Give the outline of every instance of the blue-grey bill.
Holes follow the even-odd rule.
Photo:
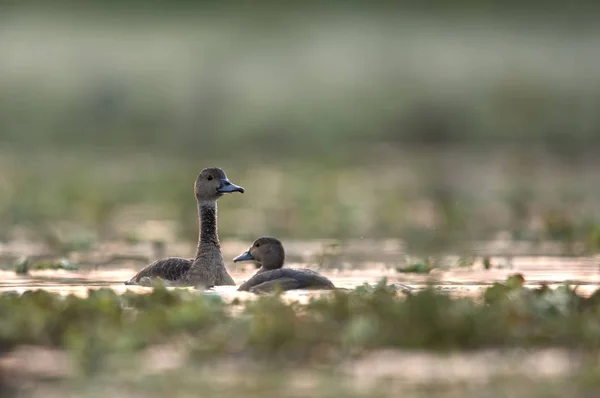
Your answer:
[[[237,192],[244,193],[244,188],[240,186],[238,186],[232,183],[226,178],[220,180],[221,183],[218,189],[216,190],[220,193],[230,193]]]
[[[236,257],[233,261],[235,262],[250,261],[254,260],[254,257],[251,255],[249,251],[246,252]]]

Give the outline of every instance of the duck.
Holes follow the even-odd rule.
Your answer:
[[[194,184],[194,190],[198,208],[199,234],[197,249],[195,258],[189,258],[171,257],[158,260],[145,267],[124,284],[133,285],[152,286],[158,281],[167,286],[202,286],[206,288],[222,285],[235,285],[234,281],[225,268],[221,252],[217,229],[217,200],[224,195],[237,192],[244,193],[244,188],[230,182],[226,174],[222,169],[214,167],[202,169]]]
[[[265,293],[273,291],[278,287],[283,291],[298,289],[321,289],[326,290],[335,289],[334,285],[329,279],[310,269],[303,269],[283,268],[285,257],[285,251],[281,242],[277,238],[264,236],[255,240],[250,248],[246,251],[233,259],[234,263],[248,261],[255,261],[259,268],[255,274],[238,288],[238,291],[246,291],[254,293]]]

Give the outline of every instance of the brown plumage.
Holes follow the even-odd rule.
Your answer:
[[[234,259],[234,262],[249,261],[255,261],[261,266],[256,274],[238,288],[239,291],[249,291],[255,293],[260,293],[274,291],[278,286],[281,290],[306,289],[334,289],[334,285],[330,280],[316,272],[308,269],[301,269],[283,268],[285,257],[285,252],[282,244],[278,239],[271,237],[261,237],[255,241],[248,251],[243,253]]]
[[[174,286],[196,286],[211,287],[217,285],[235,285],[235,283],[225,268],[220,249],[217,228],[217,199],[227,193],[239,192],[243,193],[245,189],[231,183],[222,169],[218,168],[207,168],[202,171],[197,178],[194,187],[198,207],[199,225],[199,239],[196,257],[192,259],[175,257],[157,260],[140,271],[131,279],[124,284],[149,286],[157,279],[167,285]]]

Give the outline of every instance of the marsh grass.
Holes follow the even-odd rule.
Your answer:
[[[595,350],[600,346],[600,327],[598,323],[598,292],[587,298],[580,296],[570,287],[525,289],[518,275],[487,289],[481,299],[453,298],[432,288],[421,291],[400,293],[384,282],[374,287],[359,287],[352,291],[336,291],[319,298],[314,298],[306,305],[283,302],[277,293],[246,302],[237,300],[227,304],[222,298],[184,290],[156,288],[149,294],[126,293],[118,296],[112,289],[91,290],[88,298],[65,297],[40,290],[26,292],[22,295],[6,294],[0,297],[3,319],[0,325],[0,346],[5,352],[21,345],[39,345],[67,350],[80,360],[83,373],[94,373],[106,357],[130,355],[157,344],[176,343],[196,359],[221,358],[233,355],[261,362],[289,364],[315,363],[330,364],[380,348],[397,348],[445,351],[479,349],[488,347],[560,347]]]
[[[426,393],[434,397],[475,396],[482,387],[493,397],[509,394],[551,394],[543,396],[561,396],[558,391],[578,391],[585,393],[597,387],[597,354],[600,347],[600,290],[587,297],[577,293],[577,288],[566,284],[556,288],[525,288],[522,275],[514,274],[503,283],[497,282],[475,297],[463,298],[450,296],[432,286],[419,291],[400,291],[383,280],[375,285],[363,285],[351,290],[340,290],[313,297],[307,304],[283,299],[279,292],[246,301],[242,297],[227,302],[223,297],[185,289],[157,287],[145,294],[129,292],[118,294],[110,289],[90,290],[87,298],[54,294],[42,290],[1,294],[0,350],[4,359],[23,349],[27,352],[50,350],[38,358],[54,376],[38,375],[27,368],[46,369],[28,362],[16,368],[0,368],[19,376],[14,379],[1,379],[4,391],[25,396],[59,396],[68,392],[82,396],[111,392],[122,397],[132,393],[150,396],[197,391],[212,391],[216,397],[242,392],[247,396],[276,396],[293,389],[292,395],[370,397],[394,396],[400,388],[408,397]],[[557,363],[527,374],[510,373],[501,354],[512,350],[523,355],[540,350],[561,350],[568,354]],[[470,379],[465,372],[484,358],[473,359],[490,351],[498,351],[497,364],[489,363],[489,377],[482,376],[480,368]],[[395,370],[394,357],[380,356],[386,352],[418,357],[411,372]],[[455,381],[442,374],[428,375],[440,371],[435,358],[445,363],[456,354],[465,354],[466,358],[456,360]],[[424,362],[417,353],[433,354],[434,358]],[[368,374],[351,376],[353,367],[355,372],[369,368]],[[544,372],[558,372],[548,381]],[[422,368],[431,361],[432,369]],[[36,380],[34,385],[23,380]]]
[[[194,242],[197,237],[197,221],[191,185],[200,168],[208,164],[218,164],[226,168],[231,179],[248,188],[243,197],[226,197],[219,201],[219,230],[221,237],[252,240],[261,235],[274,235],[284,239],[338,239],[340,248],[324,248],[322,263],[336,266],[345,261],[349,250],[360,256],[354,247],[343,244],[345,240],[402,238],[409,253],[421,256],[449,251],[464,252],[470,250],[464,243],[473,240],[492,240],[500,237],[510,243],[553,241],[564,245],[564,254],[594,254],[600,244],[598,215],[592,199],[597,194],[591,165],[580,168],[550,161],[539,163],[536,172],[545,183],[522,193],[511,180],[519,171],[507,173],[503,165],[514,156],[500,153],[480,164],[483,155],[456,150],[445,149],[411,153],[401,150],[394,152],[401,160],[382,164],[374,159],[364,159],[355,166],[340,164],[325,167],[316,162],[297,160],[271,165],[254,162],[242,168],[242,162],[204,159],[202,165],[192,159],[173,158],[167,155],[160,159],[142,153],[129,155],[62,152],[29,153],[36,162],[21,164],[19,152],[7,152],[2,155],[3,184],[6,194],[0,201],[3,241],[8,243],[16,239],[45,243],[56,257],[61,257],[76,251],[89,251],[99,242],[110,240],[129,242],[161,241],[168,244],[178,241]],[[438,175],[434,177],[423,169],[421,158],[439,157]],[[438,194],[435,188],[444,174],[453,182],[446,182],[448,194]],[[460,178],[464,173],[473,174],[473,178]],[[478,164],[476,172],[472,170],[472,164]]]

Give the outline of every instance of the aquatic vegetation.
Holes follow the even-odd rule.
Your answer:
[[[23,257],[16,261],[13,267],[16,274],[25,275],[31,270],[56,270],[60,269],[69,270],[79,270],[79,265],[72,262],[65,258],[49,261],[51,260],[44,260],[35,262],[29,258]]]
[[[426,259],[410,263],[406,266],[396,268],[396,271],[402,273],[428,274],[432,270],[437,267],[435,263],[429,259]]]
[[[491,258],[489,256],[485,256],[483,259],[483,265],[484,269],[488,270],[493,267],[492,266]]]
[[[402,348],[436,350],[454,350],[504,346],[542,346],[583,347],[594,349],[600,348],[599,292],[586,299],[570,287],[526,289],[521,276],[517,275],[487,289],[482,300],[455,298],[431,288],[420,291],[399,293],[393,286],[383,282],[374,287],[363,286],[351,291],[337,290],[314,299],[305,305],[283,301],[279,293],[259,297],[255,300],[226,303],[220,296],[203,294],[184,289],[169,289],[158,287],[148,294],[127,293],[120,295],[109,289],[90,291],[89,297],[61,296],[40,290],[0,296],[0,307],[3,317],[0,327],[0,350],[6,351],[23,344],[63,348],[78,358],[83,373],[92,373],[102,368],[107,358],[117,355],[128,355],[157,344],[175,343],[189,353],[190,358],[198,360],[234,355],[274,363],[331,363],[379,348]]]
[[[514,291],[520,291],[523,287],[525,281],[524,277],[520,274],[515,274],[508,277],[506,283],[495,283],[485,291],[484,296],[485,302],[489,304],[501,299],[505,298],[510,293]]]
[[[27,258],[23,257],[18,259],[15,263],[13,268],[14,268],[15,273],[20,275],[24,275],[28,273],[31,265],[31,261]]]

